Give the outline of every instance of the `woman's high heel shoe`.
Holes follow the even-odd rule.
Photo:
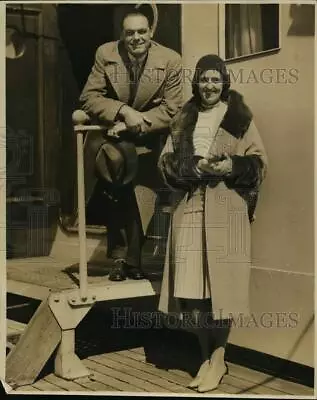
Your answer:
[[[210,391],[214,390],[218,387],[222,380],[225,375],[228,374],[228,367],[224,360],[224,348],[218,348],[212,355],[209,366],[208,371],[204,375],[203,379],[197,389],[201,393]]]
[[[202,383],[203,379],[209,368],[209,360],[206,360],[201,366],[195,378],[188,384],[188,388],[196,388]]]

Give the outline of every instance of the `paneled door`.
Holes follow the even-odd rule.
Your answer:
[[[58,57],[58,40],[56,28],[56,8],[52,5],[30,4],[14,4],[6,7],[6,139],[7,225],[7,257],[22,257],[48,254],[54,237],[59,199],[59,194],[57,190],[58,160],[60,141],[60,135],[58,109],[59,93],[58,88],[59,76],[57,67]]]

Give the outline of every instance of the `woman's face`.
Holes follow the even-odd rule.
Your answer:
[[[202,73],[199,80],[198,85],[199,94],[201,98],[203,105],[207,106],[213,106],[219,102],[223,87],[223,84],[221,75],[218,71],[214,70],[207,70]]]

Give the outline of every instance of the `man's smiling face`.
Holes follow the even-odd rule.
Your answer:
[[[122,39],[128,52],[134,57],[139,58],[146,54],[148,50],[152,36],[152,32],[149,26],[149,23],[146,17],[140,14],[131,14],[124,19],[123,24]]]

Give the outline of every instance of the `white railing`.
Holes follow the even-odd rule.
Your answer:
[[[79,244],[80,251],[79,268],[79,274],[80,278],[79,283],[79,293],[82,301],[86,301],[88,294],[87,262],[86,226],[85,205],[85,193],[84,170],[84,161],[83,144],[84,134],[88,132],[105,130],[105,127],[98,125],[88,125],[90,120],[88,115],[83,110],[75,110],[72,116],[74,131],[77,136],[77,186],[78,208],[78,222]]]

